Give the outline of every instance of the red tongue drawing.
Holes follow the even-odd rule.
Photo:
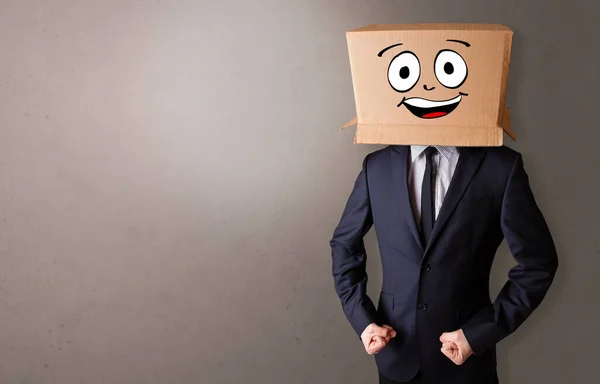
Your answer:
[[[426,114],[421,117],[423,118],[434,118],[443,116],[447,114],[447,112],[439,111],[435,112],[426,113]]]

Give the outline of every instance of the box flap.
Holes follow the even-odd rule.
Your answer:
[[[507,26],[499,24],[458,23],[417,23],[413,24],[372,24],[350,30],[348,33],[361,32],[375,32],[398,31],[425,31],[429,30],[434,31],[503,31],[512,33],[512,30]]]
[[[510,109],[507,105],[504,110],[503,117],[502,127],[503,129],[509,136],[513,141],[516,141],[516,137],[513,131],[511,126],[510,113]]]
[[[354,118],[340,128],[340,130],[342,130],[350,127],[357,124],[357,122],[358,118],[356,117]]]
[[[432,145],[455,146],[501,146],[503,143],[503,129],[499,127],[440,126],[405,125],[372,123],[362,123],[358,122],[354,143],[361,144],[390,144],[413,145]]]

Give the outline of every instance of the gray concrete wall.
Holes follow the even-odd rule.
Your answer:
[[[598,3],[583,0],[561,1],[430,0],[392,1],[339,0],[274,1],[0,0],[0,384],[191,383],[215,384],[260,383],[376,383],[376,367],[345,320],[333,289],[328,242],[365,154],[379,147],[352,145],[353,130],[338,132],[337,128],[355,115],[344,31],[367,23],[438,22],[487,22],[508,24],[515,32],[508,98],[519,142],[510,145],[522,152],[536,196],[554,234],[562,266],[546,301],[522,328],[499,345],[499,372],[503,383],[583,383],[596,369],[600,313],[597,302],[600,243],[598,239],[598,89]],[[381,274],[374,233],[368,234],[370,293],[378,295]],[[514,262],[503,245],[494,266],[492,288],[496,293]]]

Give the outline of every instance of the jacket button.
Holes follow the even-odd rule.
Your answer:
[[[431,270],[431,266],[428,264],[427,264],[423,266],[424,271],[429,272]]]
[[[427,309],[427,305],[424,303],[419,303],[418,305],[418,309],[422,311],[426,311]]]

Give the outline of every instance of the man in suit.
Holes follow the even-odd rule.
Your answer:
[[[375,355],[381,383],[498,384],[495,345],[518,328],[542,301],[553,280],[558,264],[556,251],[548,228],[531,191],[521,155],[508,147],[468,147],[391,145],[366,156],[331,242],[334,284],[345,314],[369,354]],[[367,294],[366,253],[362,237],[375,225],[383,270],[383,282],[377,309]],[[497,248],[505,237],[517,265],[508,272],[508,280],[494,301],[489,297],[489,274]]]

